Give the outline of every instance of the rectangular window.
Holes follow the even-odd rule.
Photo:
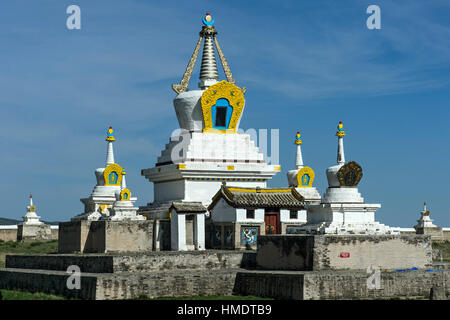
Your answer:
[[[227,108],[218,106],[216,108],[215,127],[225,127],[226,125],[226,120]]]
[[[297,219],[298,217],[298,211],[296,210],[291,210],[290,213],[290,219]]]
[[[249,219],[254,219],[255,217],[255,210],[253,209],[247,209],[246,214],[246,218]]]

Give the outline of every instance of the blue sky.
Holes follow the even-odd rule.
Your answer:
[[[345,142],[346,159],[362,164],[364,175],[359,188],[367,203],[381,203],[382,207],[376,214],[378,220],[387,225],[413,227],[424,200],[428,201],[432,217],[440,226],[450,226],[449,191],[450,133],[448,129],[450,88],[450,3],[446,1],[247,1],[163,1],[44,0],[36,1],[12,0],[0,2],[0,112],[2,123],[0,127],[0,164],[4,169],[0,191],[2,202],[0,216],[18,219],[24,215],[29,193],[33,193],[38,212],[44,220],[67,220],[84,210],[79,198],[88,197],[95,184],[94,170],[104,165],[106,148],[106,129],[110,124],[116,129],[115,160],[126,168],[129,186],[141,205],[153,200],[153,186],[140,175],[140,169],[152,167],[172,132],[178,125],[172,103],[175,96],[170,84],[179,82],[196,43],[204,13],[209,10],[215,19],[220,43],[238,85],[247,87],[245,112],[241,122],[242,129],[280,129],[280,172],[268,185],[274,187],[287,186],[286,172],[293,168],[295,157],[294,137],[297,130],[303,132],[303,160],[316,171],[315,185],[322,194],[326,187],[325,169],[336,163],[336,123],[343,120],[347,135]],[[66,8],[72,4],[80,5],[82,13],[82,30],[66,29]],[[372,3],[381,7],[381,30],[368,30],[366,9]],[[198,76],[198,64],[190,86],[195,89]]]

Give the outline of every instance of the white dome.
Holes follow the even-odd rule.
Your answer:
[[[202,131],[204,127],[203,119],[203,115],[200,100],[204,90],[192,90],[180,93],[174,100],[174,106],[177,117],[179,122],[180,128],[190,131]]]
[[[104,175],[103,175],[105,168],[97,168],[95,171],[95,175],[97,180],[97,184],[98,186],[102,186],[105,185]]]
[[[327,169],[326,172],[328,182],[328,186],[331,187],[340,187],[340,183],[337,177],[337,174],[339,170],[344,164],[337,164],[339,165],[332,166]]]

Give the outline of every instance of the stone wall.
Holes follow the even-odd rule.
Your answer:
[[[17,241],[18,239],[18,226],[16,225],[7,225],[3,226],[0,226],[0,240],[3,241]],[[42,239],[40,240],[36,239],[32,239],[32,241],[41,241],[54,240],[58,240],[58,227],[56,226],[51,226],[51,233],[48,239]]]
[[[449,228],[443,228],[443,241],[450,241],[450,232]]]
[[[119,255],[94,254],[42,255],[8,255],[6,259],[6,269],[0,269],[0,289],[7,289],[49,293],[82,299],[129,299],[145,296],[153,298],[171,296],[222,295],[249,295],[279,299],[357,299],[428,298],[432,289],[441,293],[441,297],[450,297],[449,278],[450,271],[446,263],[433,266],[444,271],[428,272],[424,270],[401,272],[380,270],[380,288],[371,290],[367,286],[367,279],[372,275],[364,271],[356,270],[285,271],[245,270],[255,266],[254,252],[223,251],[189,252],[159,252]],[[79,265],[81,270],[81,290],[68,290],[66,284],[68,275],[65,271],[69,265]]]
[[[60,228],[58,248],[58,253],[66,253],[81,252],[85,253],[124,252],[153,251],[153,236],[154,220],[136,221],[82,221],[75,221],[60,223]]]
[[[44,241],[48,241],[52,239],[52,234],[50,225],[42,224],[43,225],[23,224],[19,224],[17,231],[17,241],[28,242]]]
[[[83,252],[87,237],[89,232],[90,222],[82,220],[82,221],[59,222],[59,227],[58,252],[63,253],[79,252]]]
[[[235,286],[236,273],[243,267],[255,267],[254,259],[255,253],[246,252],[222,251],[194,252],[155,252],[123,255],[89,254],[80,255],[74,254],[39,255],[7,255],[6,260],[6,269],[0,269],[0,289],[7,289],[49,293],[82,299],[127,299],[136,298],[142,295],[149,297],[213,295],[231,295]],[[66,285],[68,275],[65,271],[69,265],[76,265],[80,267],[81,272],[81,290],[67,290]]]
[[[307,235],[272,235],[270,236],[261,236],[258,241],[258,248],[256,260],[259,268],[274,270],[301,270],[354,269],[365,269],[371,265],[383,269],[410,268],[412,267],[423,268],[432,265],[432,252],[430,236],[424,235],[397,236],[393,235],[368,236],[364,235],[317,235],[313,236]]]
[[[208,270],[250,268],[255,268],[255,258],[256,254],[254,252],[232,251],[223,251],[216,250],[212,251],[170,252],[153,252],[137,254],[104,255],[94,254],[87,254],[83,255],[71,254],[31,255],[6,255],[6,267],[11,268],[32,269],[65,271],[70,265],[76,265],[80,267],[81,272],[96,273],[142,272],[180,270],[189,269]]]
[[[169,272],[165,271],[146,273],[95,274],[81,273],[81,289],[69,290],[66,285],[69,274],[63,271],[24,270],[16,269],[0,269],[0,289],[18,290],[32,292],[40,292],[64,296],[70,298],[99,300],[108,299],[130,299],[145,296],[150,298],[170,296],[222,295],[232,295],[237,271],[228,269],[211,272],[205,272],[205,270],[186,270],[186,272]]]
[[[228,270],[218,270],[214,272],[206,272],[203,270],[187,270],[184,273],[163,271],[144,274],[134,273],[126,275],[121,274],[104,276],[100,276],[97,281],[96,299],[109,299],[125,299],[136,298],[142,295],[150,298],[165,297],[176,297],[206,295],[223,295],[230,296],[233,292],[237,270]]]
[[[2,228],[0,228],[0,240],[5,241],[16,241],[17,239],[17,226],[2,226]],[[13,227],[15,228],[10,228]]]
[[[279,299],[308,300],[343,299],[347,300],[354,299],[381,299],[404,298],[411,299],[416,298],[429,299],[432,289],[440,288],[444,291],[441,293],[450,299],[449,271],[435,272],[422,271],[398,272],[380,272],[380,288],[369,289],[367,285],[367,279],[371,275],[363,271],[316,271],[294,272],[253,271],[239,272],[236,277],[235,294],[274,298]]]

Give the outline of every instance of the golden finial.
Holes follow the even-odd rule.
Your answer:
[[[343,131],[343,126],[342,121],[340,121],[337,127],[338,131],[336,132],[336,136],[341,137],[346,135],[344,129]]]
[[[111,126],[110,126],[107,132],[107,136],[106,141],[115,141],[115,139],[113,135],[114,130],[113,130]]]
[[[302,140],[300,138],[301,136],[300,132],[297,132],[295,143],[297,145],[302,144]]]

